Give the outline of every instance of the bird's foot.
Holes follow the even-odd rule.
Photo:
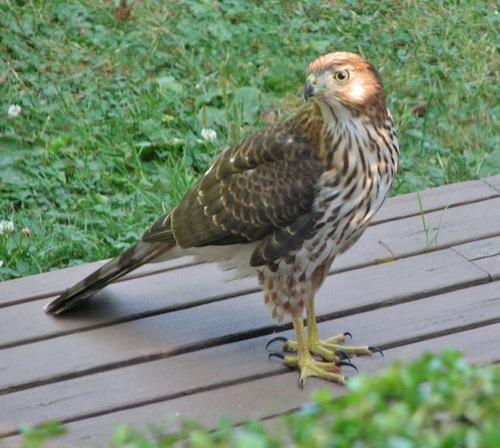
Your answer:
[[[306,356],[300,356],[289,355],[285,356],[281,353],[270,353],[269,357],[277,357],[283,360],[283,364],[290,368],[298,368],[300,372],[299,383],[299,387],[302,389],[308,377],[315,377],[341,384],[345,384],[345,376],[340,373],[341,366],[350,366],[357,370],[355,366],[348,360],[343,360],[335,362],[316,361],[308,352]]]
[[[349,331],[323,340],[317,338],[313,338],[308,341],[308,348],[310,353],[321,357],[324,361],[331,362],[335,362],[344,359],[357,356],[370,356],[374,353],[379,353],[383,354],[380,348],[373,346],[352,346],[340,345],[339,343],[344,342],[347,337],[352,337]],[[282,337],[276,337],[267,344],[266,348],[275,341],[283,342],[283,350],[286,352],[297,352],[298,348],[298,345],[296,341],[287,339]]]

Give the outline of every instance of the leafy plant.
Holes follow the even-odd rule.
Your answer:
[[[53,421],[47,421],[33,428],[25,427],[20,428],[20,431],[23,437],[22,448],[41,448],[46,442],[63,435],[66,433],[66,429],[58,423]]]

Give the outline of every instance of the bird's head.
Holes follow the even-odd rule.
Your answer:
[[[337,117],[342,116],[347,112],[357,115],[363,114],[370,115],[381,113],[385,113],[385,97],[381,79],[374,67],[359,55],[347,52],[336,52],[323,55],[312,62],[308,68],[304,94],[306,100],[312,99],[320,105],[327,106],[324,110],[331,110]]]

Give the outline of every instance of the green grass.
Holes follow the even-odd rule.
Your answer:
[[[0,9],[0,219],[14,220],[16,232],[0,236],[0,280],[112,256],[131,244],[159,214],[173,206],[221,148],[265,124],[261,112],[272,109],[279,118],[291,113],[300,104],[306,64],[321,53],[338,50],[360,51],[381,70],[401,141],[402,161],[395,189],[396,194],[500,172],[498,87],[499,60],[494,41],[499,16],[495,11],[495,2],[457,1],[268,1],[137,1],[128,20],[116,21],[113,1],[83,0],[1,0]],[[202,128],[214,128],[219,136],[214,144],[201,140]],[[22,106],[20,117],[7,119],[7,111],[12,103]],[[29,227],[32,237],[24,237],[19,230]]]

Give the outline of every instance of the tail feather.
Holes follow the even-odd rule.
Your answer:
[[[116,280],[142,265],[151,261],[163,253],[175,246],[175,241],[151,243],[140,241],[119,256],[111,260],[100,268],[72,287],[65,291],[58,297],[45,306],[45,311],[50,314],[57,315],[62,314],[88,298],[112,282]]]

